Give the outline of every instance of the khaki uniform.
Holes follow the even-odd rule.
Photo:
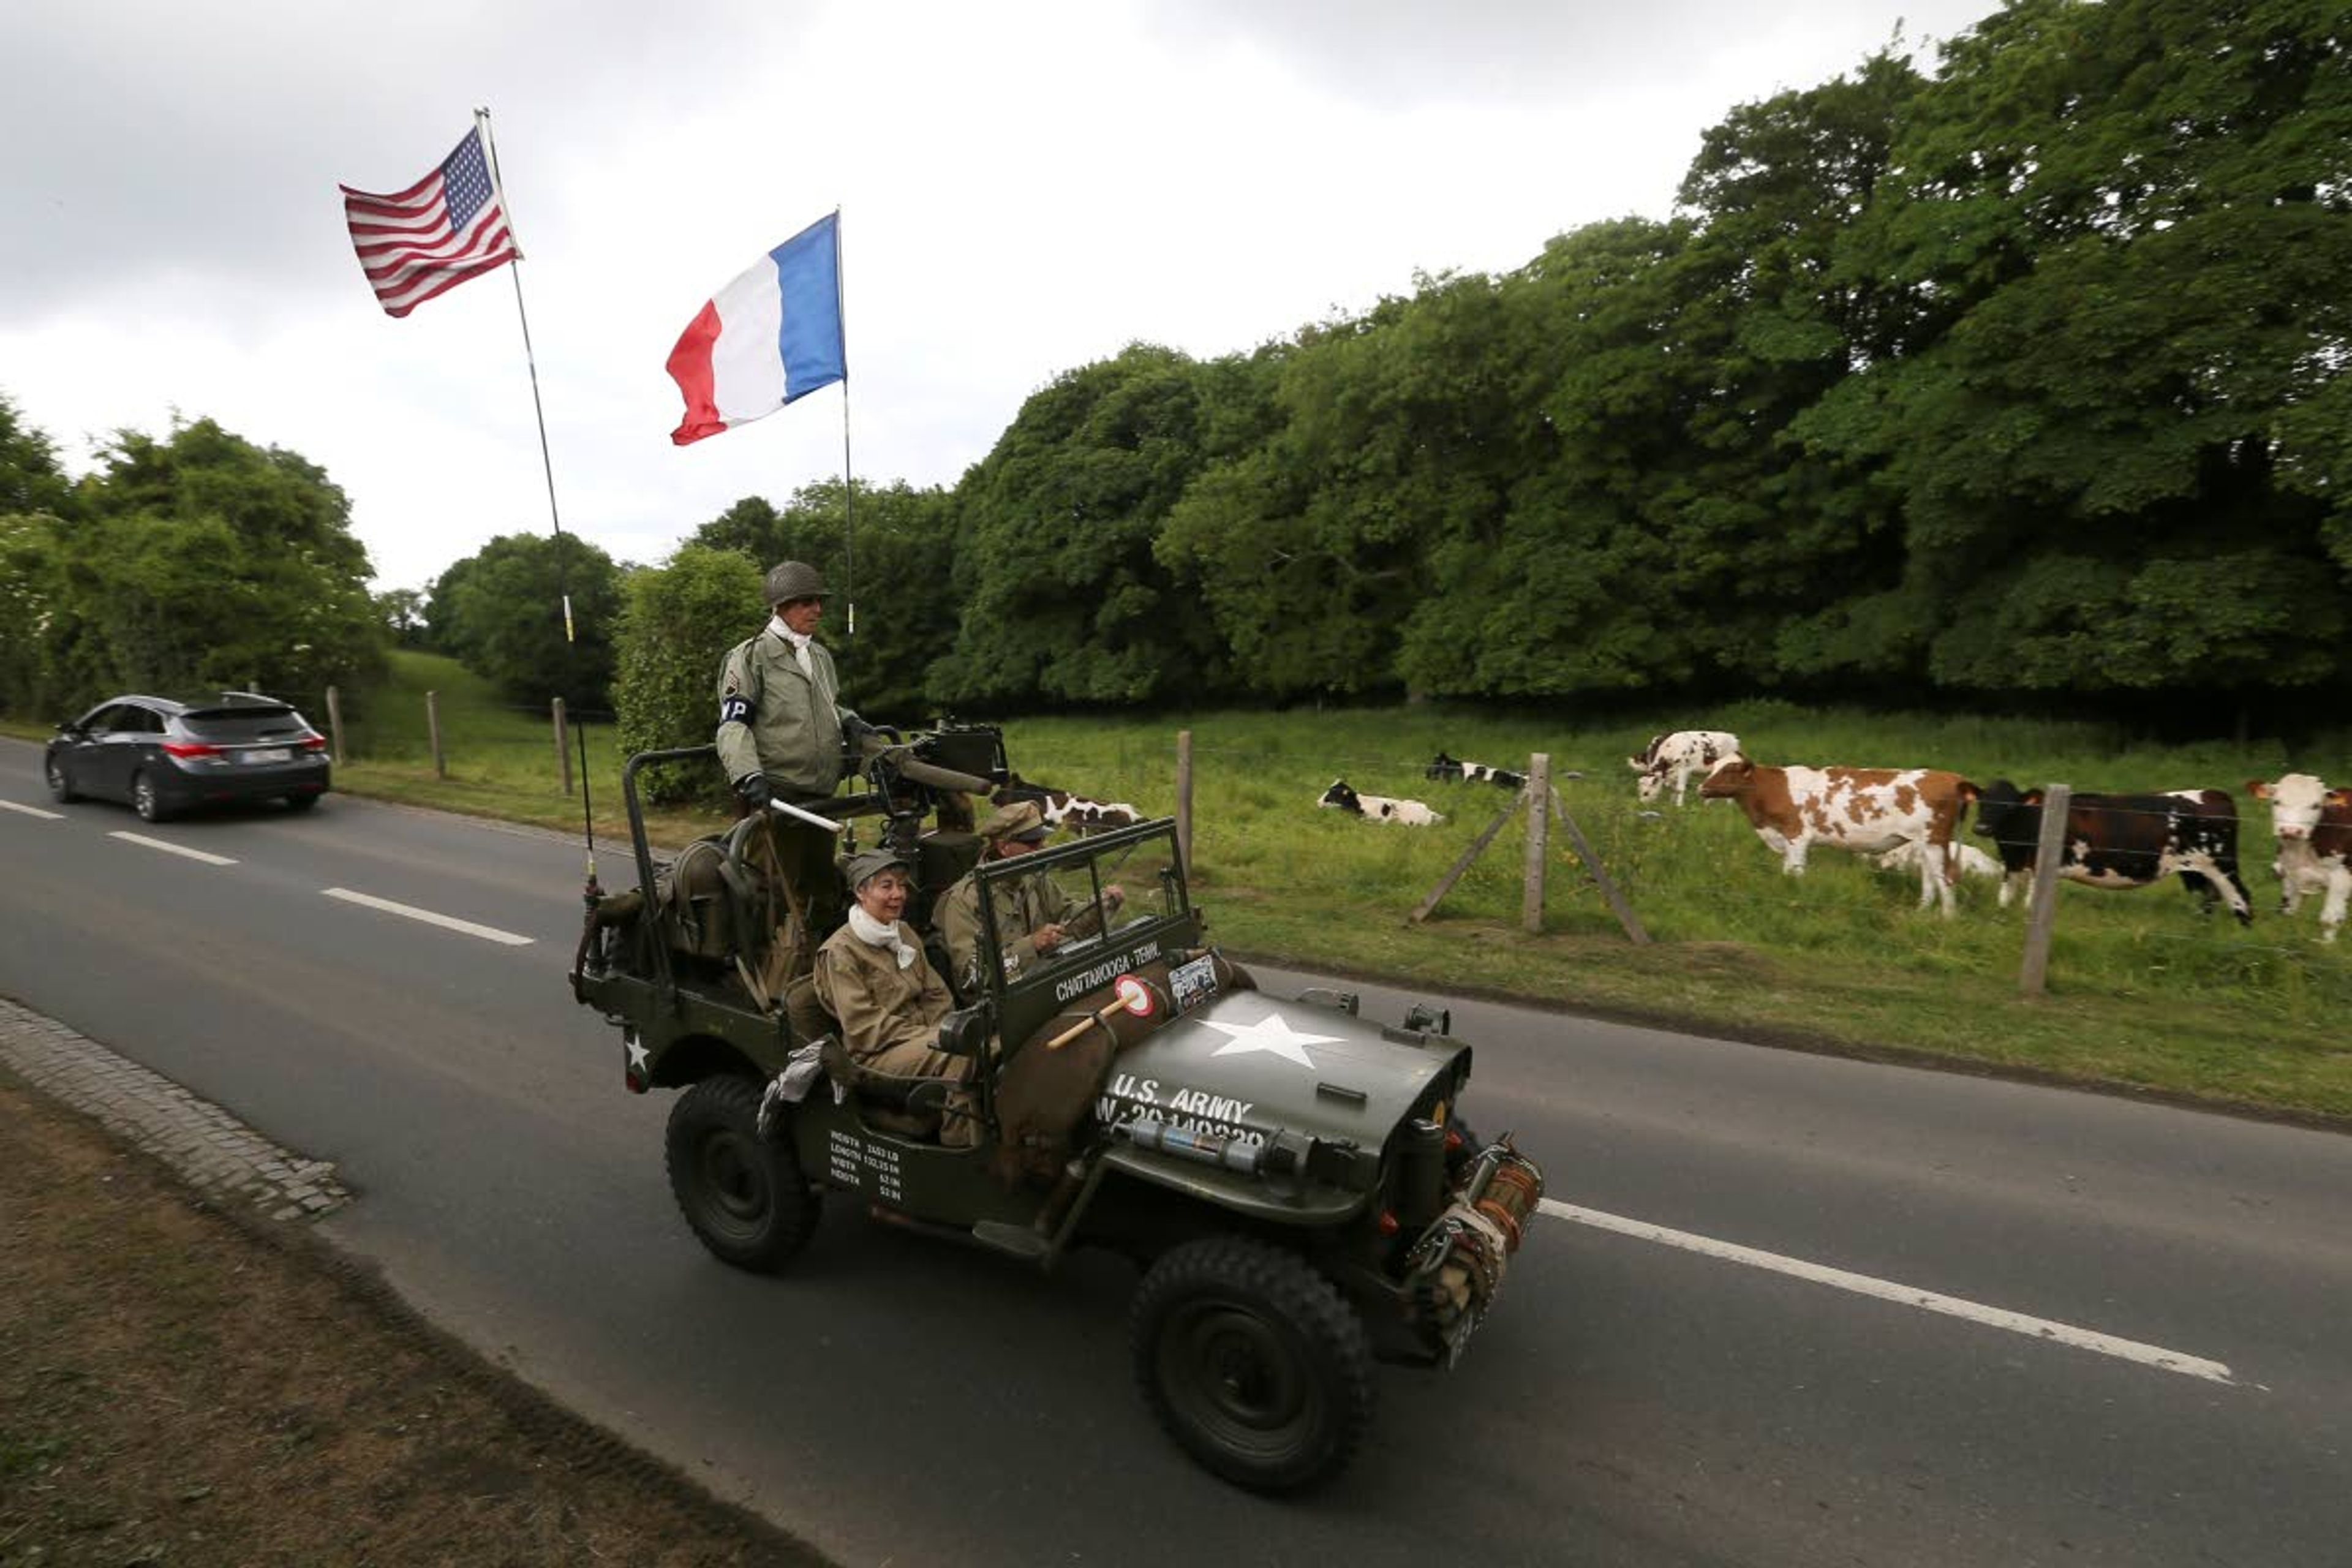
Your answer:
[[[929,965],[911,931],[904,931],[916,956],[913,963],[901,970],[892,951],[864,942],[845,925],[833,933],[816,952],[813,979],[818,999],[839,1025],[843,1043],[859,1065],[876,1072],[899,1077],[964,1078],[969,1068],[963,1059],[934,1048],[939,1024],[953,1006],[947,986]],[[950,1114],[942,1125],[941,1142],[966,1147],[978,1141],[978,1123],[972,1116]],[[969,1092],[960,1092],[950,1100],[950,1108],[969,1112],[973,1107]]]
[[[840,779],[842,737],[837,675],[830,652],[812,640],[808,649],[813,674],[803,674],[790,641],[768,628],[729,651],[718,684],[721,718],[715,736],[720,762],[730,784],[755,772],[765,774],[776,797],[803,805],[832,795]],[[837,837],[766,812],[769,822],[769,858],[800,921],[800,930],[779,929],[776,961],[768,966],[776,989],[809,968],[814,934],[832,930],[845,915],[834,864]]]
[[[1080,906],[1046,875],[1035,874],[993,884],[991,896],[998,949],[1008,980],[1024,973],[1040,956],[1034,933],[1046,924],[1066,922]],[[984,982],[980,886],[977,873],[967,873],[949,889],[934,910],[932,920],[948,948],[952,973],[958,984],[975,992]]]
[[[830,651],[812,640],[808,648],[813,674],[803,674],[791,643],[770,628],[730,649],[719,677],[720,720],[716,737],[719,759],[730,783],[756,771],[765,773],[776,793],[796,803],[804,797],[831,795],[840,780],[842,735],[837,673]]]

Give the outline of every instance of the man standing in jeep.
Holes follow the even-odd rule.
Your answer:
[[[807,972],[815,943],[843,918],[832,834],[767,812],[772,798],[803,805],[832,796],[842,774],[845,740],[856,746],[867,728],[855,713],[840,706],[838,679],[831,652],[814,640],[828,590],[814,565],[785,561],[767,573],[764,591],[773,616],[759,634],[729,650],[719,680],[719,717],[716,741],[719,760],[744,809],[767,816],[777,870],[801,927],[781,968],[786,980]]]

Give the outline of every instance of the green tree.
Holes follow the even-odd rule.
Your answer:
[[[64,516],[71,506],[71,486],[58,464],[55,444],[46,433],[26,423],[12,399],[0,392],[0,515],[44,514]]]
[[[604,552],[573,535],[512,534],[499,536],[440,574],[427,606],[436,645],[520,701],[542,703],[558,695],[577,710],[606,710],[614,666],[613,637],[619,608],[621,571]],[[568,595],[572,623],[567,637],[564,605]]]
[[[2019,0],[1949,47],[1940,79],[1915,100],[1892,154],[1897,168],[1853,233],[1842,270],[1874,273],[1915,305],[1916,351],[1857,374],[1802,423],[1806,437],[1862,468],[1902,508],[1907,549],[1900,584],[1860,623],[1906,620],[1935,638],[1928,668],[1940,684],[1978,688],[2241,689],[2339,679],[2347,670],[2343,456],[2352,440],[2341,376],[2352,351],[2352,310],[2341,285],[2352,262],[2352,78],[2339,9],[2299,0],[2255,0],[2221,7],[2188,0]]]
[[[694,544],[735,550],[762,570],[784,560],[803,560],[820,568],[833,592],[820,639],[834,651],[845,701],[871,721],[908,726],[930,718],[934,700],[926,685],[928,672],[953,644],[960,618],[952,585],[953,509],[946,491],[861,480],[852,495],[839,480],[824,480],[796,489],[781,511],[761,498],[745,498],[695,532]],[[757,629],[757,590],[741,615],[755,617],[741,636]],[[854,600],[855,633],[848,621]]]
[[[623,585],[623,608],[615,636],[613,696],[619,744],[625,753],[711,743],[718,723],[718,674],[727,649],[757,628],[763,572],[742,552],[688,544],[681,547],[665,565],[631,572]],[[695,800],[715,806],[724,803],[728,792],[722,772],[714,762],[702,764],[666,764],[648,771],[643,784],[649,799],[663,802]]]
[[[25,423],[12,400],[0,394],[0,711],[50,718],[65,704],[52,652],[59,586],[60,521],[73,507],[72,489],[58,462],[55,446],[46,433]]]
[[[404,647],[422,647],[425,633],[425,609],[426,595],[417,589],[402,588],[380,592],[373,596],[379,616],[391,633],[395,643]]]
[[[961,483],[953,596],[964,610],[952,654],[933,665],[928,687],[941,701],[994,709],[1035,702],[1135,702],[1215,689],[1222,668],[1220,637],[1153,552],[1161,523],[1211,455],[1203,437],[1227,430],[1213,393],[1217,381],[1185,354],[1139,342],[1115,357],[1066,374],[1028,399],[992,450]]]
[[[320,468],[289,450],[258,447],[202,418],[161,439],[125,430],[100,453],[100,468],[78,486],[78,518],[59,527],[58,588],[47,637],[61,683],[80,698],[122,689],[205,689],[247,684],[313,701],[330,682],[357,684],[380,671],[384,637],[365,584],[370,568],[364,549],[349,530],[349,501]]]

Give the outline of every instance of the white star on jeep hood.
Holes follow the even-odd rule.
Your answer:
[[[1244,1026],[1203,1019],[1208,1026],[1232,1037],[1211,1054],[1215,1057],[1259,1052],[1274,1053],[1311,1069],[1315,1065],[1304,1047],[1318,1043],[1337,1043],[1341,1037],[1296,1032],[1279,1013],[1273,1013],[1254,1024]]]

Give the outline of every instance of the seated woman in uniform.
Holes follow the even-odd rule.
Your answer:
[[[856,900],[848,919],[818,950],[813,969],[816,996],[840,1026],[843,1044],[858,1065],[877,1073],[905,1078],[965,1079],[970,1069],[965,1059],[937,1049],[938,1026],[953,1006],[948,987],[924,957],[919,937],[900,921],[912,884],[908,861],[889,849],[873,849],[852,858],[845,870]],[[979,1127],[968,1089],[950,1095],[940,1142],[952,1146],[969,1146],[978,1142]]]

